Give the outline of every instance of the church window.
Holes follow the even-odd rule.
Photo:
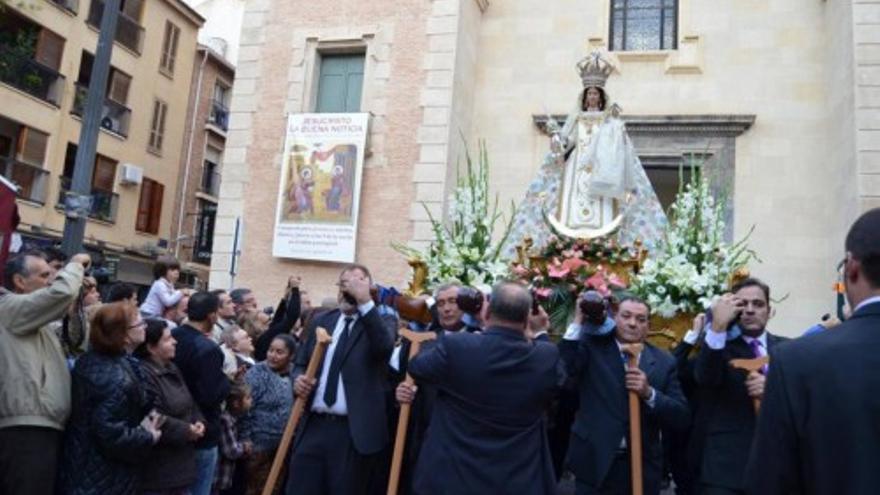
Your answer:
[[[610,41],[610,49],[616,51],[672,50],[677,48],[677,28],[678,0],[611,0]]]
[[[363,87],[364,65],[365,56],[362,54],[322,55],[321,60],[317,97],[316,112],[361,112],[361,98]]]

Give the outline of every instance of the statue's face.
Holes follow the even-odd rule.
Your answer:
[[[594,87],[587,88],[586,97],[586,105],[587,109],[600,109],[601,103],[601,95],[600,90]]]

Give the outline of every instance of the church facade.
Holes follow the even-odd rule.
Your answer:
[[[312,285],[313,300],[332,295],[340,265],[272,257],[272,242],[287,115],[319,111],[370,112],[370,123],[360,200],[356,260],[372,268],[376,281],[403,288],[410,273],[405,259],[392,248],[392,242],[423,246],[432,239],[428,213],[441,217],[467,143],[473,151],[478,140],[485,140],[491,165],[491,186],[503,205],[521,198],[548,150],[547,119],[565,116],[574,106],[582,85],[574,65],[592,50],[606,50],[616,66],[605,87],[611,100],[622,107],[622,117],[648,175],[664,205],[675,195],[680,162],[696,156],[718,189],[726,194],[730,239],[740,239],[754,227],[749,243],[763,262],[751,265],[752,273],[768,282],[779,301],[770,329],[794,336],[833,309],[837,262],[843,257],[843,235],[858,213],[880,203],[880,1],[812,0],[701,2],[694,0],[392,0],[358,1],[253,0],[245,4],[212,259],[212,287],[248,286],[265,302],[276,297],[289,274],[299,274]]]

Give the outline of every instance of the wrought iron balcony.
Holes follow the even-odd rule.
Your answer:
[[[9,158],[0,158],[0,172],[8,179],[20,187],[19,193],[19,197],[25,199],[39,203],[44,204],[46,199],[47,184],[49,172],[43,168]]]
[[[115,36],[115,40],[139,55],[142,53],[142,47],[144,35],[144,29],[137,20],[133,19],[121,11],[119,11]],[[94,27],[100,29],[101,20],[103,15],[104,8],[104,4],[103,0],[91,0],[87,22]]]
[[[7,46],[0,45],[0,81],[10,85],[33,96],[53,104],[59,106],[64,87],[65,77],[56,71],[43,65],[32,58],[22,56]]]
[[[206,166],[203,170],[202,179],[200,185],[200,191],[211,196],[218,197],[221,177],[222,176],[211,167]]]
[[[110,131],[123,137],[127,137],[129,129],[131,116],[131,111],[128,107],[105,97],[101,117],[101,127]],[[80,83],[76,83],[76,90],[74,103],[70,112],[81,117],[82,117],[88,93],[88,88],[84,85]]]
[[[92,202],[89,217],[98,220],[111,223],[115,223],[118,209],[119,194],[98,189],[92,188],[91,192]],[[57,206],[63,209],[65,197],[71,186],[71,178],[63,176],[59,178],[61,183]]]
[[[214,100],[212,103],[211,111],[208,119],[208,123],[215,125],[222,129],[224,131],[228,130],[229,110],[222,102]]]

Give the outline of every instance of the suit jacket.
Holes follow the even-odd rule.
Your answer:
[[[597,489],[604,482],[615,456],[620,448],[621,440],[629,435],[629,417],[628,392],[625,387],[625,370],[622,356],[612,332],[602,335],[584,335],[578,346],[560,346],[573,387],[578,391],[580,407],[575,416],[569,445],[568,466],[579,481]],[[646,343],[638,365],[656,392],[654,408],[641,404],[644,487],[646,494],[658,493],[663,459],[660,430],[685,430],[690,422],[689,411],[678,381],[676,366],[672,356],[650,344]],[[627,446],[632,442],[627,437]]]
[[[229,394],[230,383],[223,371],[224,356],[219,346],[212,340],[186,323],[171,332],[177,343],[174,362],[178,367],[195,402],[205,419],[205,435],[196,444],[197,449],[216,447],[219,443],[221,406]]]
[[[354,448],[362,455],[374,454],[382,450],[389,442],[386,395],[388,389],[387,364],[394,346],[395,330],[379,314],[375,307],[358,318],[352,326],[344,349],[335,350],[344,353],[341,371],[348,413],[348,425]],[[330,333],[334,332],[341,312],[337,309],[322,314],[315,318],[306,330],[307,338],[297,351],[293,372],[294,378],[304,373],[315,347],[315,332],[318,327],[323,327]],[[300,429],[308,428],[307,415]],[[306,410],[311,410],[311,402],[315,399],[313,395]],[[302,435],[298,434],[296,438],[301,439]]]
[[[734,490],[743,490],[743,476],[751,445],[756,422],[752,398],[748,394],[745,384],[747,374],[743,371],[733,369],[728,363],[733,359],[753,359],[754,354],[742,335],[726,342],[724,349],[714,350],[703,342],[696,360],[694,374],[697,383],[700,403],[695,420],[692,448],[699,448],[701,455],[698,478],[701,482]],[[767,351],[771,356],[771,370],[776,346],[787,339],[767,333]]]
[[[446,334],[432,347],[415,356],[409,365],[409,372],[418,382],[433,385],[437,390],[437,398],[426,439],[418,460],[414,492],[422,494],[487,494],[496,493],[555,494],[555,483],[545,430],[544,410],[562,381],[558,366],[558,352],[553,345],[540,342],[528,342],[520,331],[501,327],[490,327],[482,334],[465,333]]]
[[[764,495],[787,494],[876,494],[880,486],[880,357],[880,303],[872,303],[859,309],[851,318],[832,330],[794,340],[779,347],[773,356],[745,482],[747,493]]]

